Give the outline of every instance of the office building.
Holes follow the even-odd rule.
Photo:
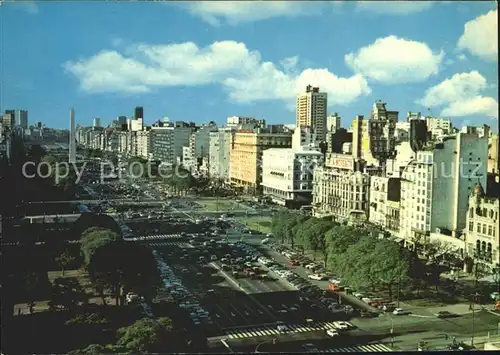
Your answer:
[[[182,159],[183,153],[183,147],[189,147],[189,141],[193,128],[193,127],[183,122],[178,121],[168,126],[158,127],[151,127],[153,144],[152,153],[154,159],[166,164],[175,164]]]
[[[93,121],[93,127],[102,127],[101,123],[101,119],[99,118],[94,118]]]
[[[296,128],[311,127],[316,134],[317,141],[325,141],[327,129],[327,93],[320,92],[320,88],[308,85],[304,93],[298,94],[296,98]]]
[[[134,115],[133,118],[137,120],[137,119],[141,119],[144,120],[144,111],[143,107],[139,106],[137,106],[134,111]]]
[[[229,116],[226,121],[226,127],[233,128],[239,130],[243,129],[250,130],[260,128],[266,128],[266,124],[265,120],[259,120],[252,117],[234,116]]]
[[[271,148],[263,151],[262,162],[262,180],[263,194],[271,198],[273,202],[287,207],[294,208],[306,205],[310,205],[312,201],[313,179],[313,174],[315,167],[323,163],[323,155],[316,145],[315,135],[309,127],[301,129],[297,129],[293,135],[292,142],[292,148]]]
[[[493,268],[500,264],[500,249],[499,243],[500,239],[499,230],[499,210],[500,206],[498,196],[494,197],[486,196],[483,187],[478,183],[469,195],[466,228],[464,230],[466,250],[466,254],[474,259],[474,262],[484,266],[483,270],[491,272]]]
[[[257,191],[261,189],[262,173],[262,155],[264,150],[271,148],[291,148],[292,136],[290,133],[269,133],[265,130],[261,129],[256,130],[240,130],[234,133],[230,154],[230,180],[233,185],[244,188],[249,191]]]

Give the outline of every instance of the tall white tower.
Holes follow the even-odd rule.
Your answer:
[[[71,108],[70,113],[70,122],[69,143],[69,163],[76,163],[76,146],[75,125],[75,113],[73,108]]]

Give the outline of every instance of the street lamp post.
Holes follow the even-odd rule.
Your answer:
[[[391,335],[391,346],[393,349],[394,345],[394,325],[392,317],[388,314],[387,315],[391,323],[390,333]]]
[[[479,293],[477,291],[476,293],[472,295],[472,332],[471,343],[471,347],[474,347],[475,327],[475,312],[474,308],[477,298],[479,295]]]
[[[500,293],[500,264],[497,264],[495,268],[493,268],[493,278],[497,286],[497,292]]]

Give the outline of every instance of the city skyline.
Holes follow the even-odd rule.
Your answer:
[[[429,106],[433,115],[451,119],[456,126],[488,124],[496,130],[498,113],[497,26],[496,5],[489,2],[427,3],[329,3],[277,2],[248,4],[243,2],[223,5],[215,1],[208,3],[70,3],[6,3],[1,9],[4,25],[4,56],[2,109],[27,109],[30,113],[30,123],[42,121],[49,127],[67,128],[67,110],[73,106],[78,113],[77,124],[91,126],[93,118],[99,117],[105,125],[120,115],[132,116],[134,106],[143,106],[146,125],[167,116],[173,121],[216,122],[220,125],[228,116],[239,115],[266,119],[269,124],[278,123],[292,124],[295,120],[295,95],[310,84],[328,93],[328,113],[339,112],[343,127],[349,126],[356,114],[368,115],[374,102],[380,98],[403,117],[406,111],[419,111],[426,116]],[[133,19],[146,17],[156,26],[156,31],[129,25]],[[28,41],[44,43],[44,36],[53,39],[43,47],[19,45]],[[314,41],[303,28],[312,24],[316,37],[322,41]],[[79,19],[91,16],[95,23],[91,30]]]

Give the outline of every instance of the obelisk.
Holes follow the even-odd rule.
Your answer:
[[[73,108],[71,108],[70,113],[70,122],[69,143],[69,163],[76,163],[76,146],[75,125],[75,113]]]

